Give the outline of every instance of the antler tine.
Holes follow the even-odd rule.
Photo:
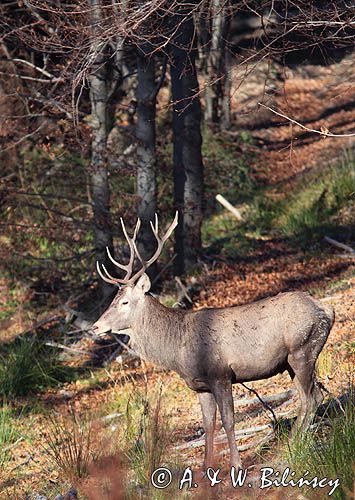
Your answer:
[[[137,236],[141,223],[140,219],[138,217],[134,231],[133,238],[130,237],[127,232],[124,222],[122,218],[120,218],[122,229],[127,242],[130,248],[130,258],[128,263],[125,267],[126,273],[125,280],[129,281],[133,271],[133,267],[135,255],[135,246],[134,242]]]
[[[120,263],[113,258],[110,252],[109,247],[106,246],[106,251],[108,256],[112,263],[121,269],[127,271],[127,265],[120,264]]]
[[[135,241],[139,230],[141,225],[141,221],[140,218],[137,218],[137,222],[135,227],[133,237],[133,241]]]
[[[152,223],[154,222],[150,221],[150,226],[152,230],[153,233],[158,240],[158,233],[156,229],[156,226]]]
[[[175,216],[173,221],[169,227],[165,234],[162,238],[162,241],[165,242],[170,236],[178,224],[178,211],[176,211]]]
[[[110,274],[107,269],[103,263],[101,263],[101,265],[107,276],[107,277],[113,281],[117,281],[117,279]]]
[[[133,283],[144,273],[146,269],[156,261],[162,251],[165,241],[168,239],[178,223],[178,212],[177,210],[173,221],[162,238],[160,238],[158,233],[159,227],[158,217],[155,213],[155,224],[150,220],[150,224],[157,241],[157,249],[151,258],[147,261],[143,260],[137,247],[136,240],[141,223],[141,221],[138,217],[132,238],[128,234],[122,217],[120,220],[123,232],[130,248],[130,258],[128,264],[126,265],[121,264],[113,258],[108,247],[106,249],[109,259],[119,268],[126,271],[126,276],[122,279],[116,278],[110,275],[103,263],[101,265],[107,276],[102,273],[99,262],[96,262],[96,266],[98,273],[103,280],[108,283],[117,285],[118,284],[128,285]],[[132,277],[133,266],[135,257],[136,256],[142,264],[142,268]]]
[[[168,228],[164,236],[161,239],[158,234],[158,218],[155,213],[155,227],[151,220],[150,222],[151,228],[157,240],[158,245],[156,250],[152,257],[148,261],[144,261],[139,255],[135,242],[134,241],[134,246],[136,250],[137,255],[141,261],[142,267],[134,276],[130,278],[129,282],[134,282],[138,278],[144,273],[146,269],[156,261],[161,253],[165,242],[168,239],[178,223],[178,211],[176,211],[174,219]]]
[[[159,226],[158,217],[157,213],[156,212],[155,215],[155,230],[158,235]]]
[[[121,279],[122,278],[116,278],[110,275],[110,274],[106,268],[104,264],[101,264],[102,267],[106,273],[108,277],[109,278],[115,282],[115,284],[127,284],[129,283],[129,279],[125,278]]]
[[[110,279],[105,276],[104,275],[101,270],[100,267],[100,265],[98,261],[96,261],[96,265],[97,271],[99,275],[104,281],[108,283],[117,285],[117,281],[111,277],[110,278]],[[105,268],[104,268],[106,272],[107,272]]]

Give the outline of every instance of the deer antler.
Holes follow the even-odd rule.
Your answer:
[[[159,227],[157,214],[155,214],[155,225],[151,220],[150,223],[151,227],[158,244],[156,251],[150,259],[146,261],[143,260],[137,248],[136,240],[141,223],[140,219],[138,217],[132,238],[128,234],[123,219],[120,218],[122,229],[130,249],[130,258],[128,264],[125,265],[118,262],[113,258],[108,247],[106,249],[108,256],[112,263],[122,270],[126,271],[125,277],[121,279],[111,276],[104,265],[105,264],[101,264],[106,276],[101,271],[99,262],[95,263],[98,273],[102,279],[108,283],[118,285],[116,284],[130,285],[134,284],[137,279],[157,260],[161,253],[165,242],[170,236],[178,223],[178,211],[176,211],[175,217],[162,238],[160,238],[158,233]],[[142,265],[141,269],[132,276],[133,268],[135,258],[136,256]]]

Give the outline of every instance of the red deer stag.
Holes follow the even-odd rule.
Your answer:
[[[97,269],[103,280],[114,285],[123,285],[108,308],[93,326],[93,331],[98,334],[130,329],[130,339],[135,350],[143,358],[160,366],[178,373],[190,388],[198,393],[201,406],[205,431],[205,453],[204,468],[212,465],[216,410],[218,405],[229,446],[231,467],[241,468],[241,462],[234,435],[234,408],[232,394],[232,384],[269,378],[286,370],[294,381],[300,397],[300,409],[296,428],[305,428],[310,422],[318,405],[323,399],[315,378],[315,363],[326,341],[334,321],[333,309],[312,298],[308,293],[300,292],[283,293],[246,305],[221,308],[210,308],[194,311],[178,310],[165,307],[149,293],[151,283],[145,271],[159,256],[165,243],[178,223],[177,215],[162,238],[158,234],[158,218],[150,225],[157,240],[157,252],[147,261],[143,260],[137,248],[136,239],[140,224],[138,219],[132,238],[128,234],[121,218],[121,224],[131,252],[128,264],[124,265],[114,260],[107,249],[110,260],[127,274],[123,279],[112,277],[102,265],[105,275],[97,262]],[[139,260],[141,268],[132,276],[135,257]]]

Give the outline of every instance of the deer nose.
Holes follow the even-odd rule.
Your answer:
[[[96,321],[91,327],[89,331],[91,332],[93,336],[98,338],[99,337],[103,335],[104,335],[112,329],[104,324],[98,324]]]

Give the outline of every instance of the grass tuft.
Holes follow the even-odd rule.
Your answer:
[[[6,351],[0,358],[0,396],[7,398],[20,396],[24,396],[32,392],[44,389],[46,387],[57,384],[59,382],[67,380],[68,374],[68,369],[59,362],[57,351],[44,345],[36,336],[31,337],[21,337],[7,347]]]
[[[44,449],[48,458],[53,465],[65,478],[76,479],[88,476],[90,466],[100,455],[99,447],[97,444],[97,438],[98,434],[92,422],[87,419],[80,419],[72,410],[69,418],[59,420],[49,416],[49,423],[48,430],[44,438],[45,444]]]
[[[301,476],[307,471],[309,472],[308,477],[311,478],[317,476],[318,478],[325,477],[329,479],[334,479],[339,478],[340,482],[339,486],[332,495],[332,498],[339,499],[343,499],[350,498],[353,485],[354,475],[355,440],[355,423],[354,400],[352,396],[348,405],[343,409],[339,409],[335,417],[326,422],[327,426],[321,425],[315,429],[299,435],[295,436],[289,445],[287,455],[290,463],[294,471]],[[316,498],[324,497],[328,497],[328,492],[323,489],[323,494],[318,488],[314,494]],[[312,497],[311,488],[306,493]]]
[[[11,458],[11,446],[21,437],[18,424],[18,419],[14,415],[13,409],[5,402],[0,409],[0,470],[7,465]]]
[[[136,477],[141,484],[145,485],[149,484],[151,472],[161,465],[166,458],[166,450],[170,442],[171,432],[167,423],[167,418],[162,409],[162,387],[159,386],[155,393],[148,397],[147,390],[139,390],[135,391],[132,398],[127,406],[126,419],[126,430],[125,434],[127,438],[125,445],[126,451],[128,458]]]

